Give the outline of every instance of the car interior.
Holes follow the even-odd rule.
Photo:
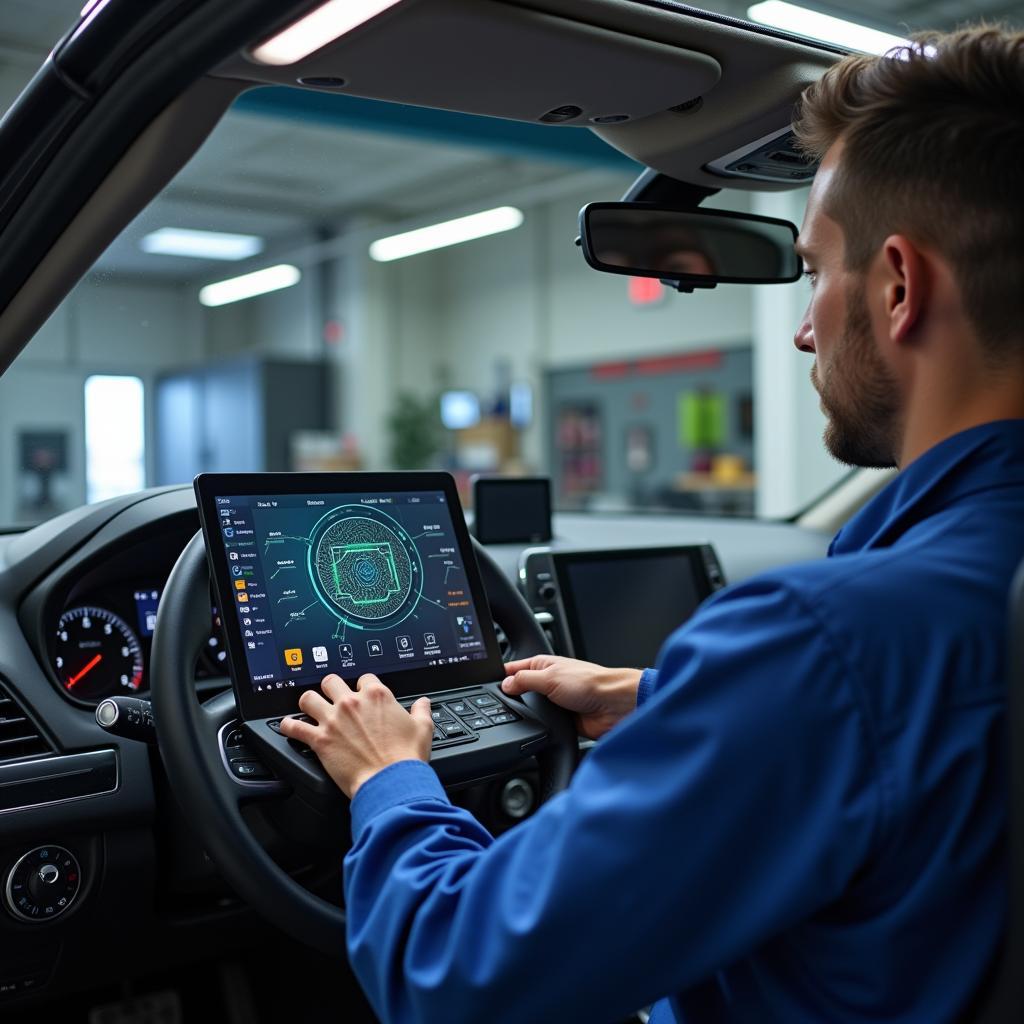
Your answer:
[[[500,694],[501,662],[550,651],[604,664],[654,665],[661,641],[715,591],[775,567],[823,557],[835,532],[891,478],[887,471],[849,471],[820,455],[821,420],[790,338],[806,298],[792,247],[814,165],[794,148],[789,121],[799,92],[857,45],[758,22],[739,4],[709,12],[669,0],[385,0],[361,3],[182,0],[90,0],[84,9],[50,0],[0,12],[0,55],[12,39],[4,86],[21,76],[0,126],[0,482],[0,714],[0,1007],[4,1020],[148,1021],[313,1019],[331,1006],[347,1021],[375,1020],[346,963],[340,865],[349,841],[347,804],[310,754],[276,728],[323,671],[378,672],[403,703],[430,693],[436,722],[431,760],[451,795],[496,834],[514,827],[568,782],[587,749],[565,714],[535,694],[515,701]],[[476,216],[491,198],[497,210],[557,210],[522,244],[515,225],[445,268],[420,255],[377,259],[368,245]],[[258,298],[216,299],[235,271],[209,259],[185,273],[178,255],[140,256],[140,240],[165,225],[270,238],[237,261],[238,272],[295,274]],[[992,1020],[1021,1019],[1020,987],[1007,969],[993,985]],[[915,28],[975,13],[914,7]],[[1017,889],[1006,963],[1020,946],[1024,907]],[[293,125],[273,177],[271,125]],[[598,289],[623,308],[604,339]],[[515,276],[526,264],[545,290],[519,294]],[[310,962],[320,967],[298,993],[288,979]],[[904,33],[877,3],[867,22]],[[109,410],[142,409],[133,428]],[[92,356],[91,323],[109,349]],[[1014,785],[1024,787],[1018,742]]]

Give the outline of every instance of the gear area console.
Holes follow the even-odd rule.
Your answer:
[[[431,762],[444,783],[467,782],[511,767],[546,746],[549,732],[540,717],[522,703],[508,698],[498,688],[504,671],[477,564],[452,477],[440,473],[348,474],[201,474],[195,482],[209,565],[223,619],[239,719],[220,731],[225,768],[239,785],[268,788],[284,780],[309,791],[330,794],[335,788],[311,750],[280,734],[281,718],[298,712],[298,696],[333,672],[353,685],[364,672],[377,675],[407,709],[420,696],[430,697],[435,726]]]

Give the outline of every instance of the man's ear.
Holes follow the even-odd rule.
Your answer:
[[[898,343],[906,343],[923,318],[932,284],[928,265],[920,251],[906,236],[893,235],[886,238],[882,246],[882,269],[884,285],[885,315],[887,319],[890,339]]]

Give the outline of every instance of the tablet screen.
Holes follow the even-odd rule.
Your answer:
[[[391,490],[224,493],[216,487],[203,517],[208,546],[219,547],[224,556],[213,560],[220,590],[230,594],[231,611],[225,616],[238,688],[248,685],[255,695],[317,686],[325,674],[334,673],[352,681],[368,671],[380,676],[398,695],[448,688],[464,681],[467,666],[488,662],[480,682],[494,674],[493,627],[479,618],[480,587],[460,510],[446,490]]]

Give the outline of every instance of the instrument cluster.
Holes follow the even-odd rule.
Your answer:
[[[89,703],[97,703],[107,697],[120,694],[133,695],[147,691],[149,687],[148,671],[161,588],[147,581],[136,585],[108,586],[99,591],[79,597],[63,610],[56,624],[52,655],[52,664],[60,686],[69,697]],[[210,634],[201,649],[196,652],[196,680],[220,678],[228,675],[227,654],[218,610],[212,607]]]

